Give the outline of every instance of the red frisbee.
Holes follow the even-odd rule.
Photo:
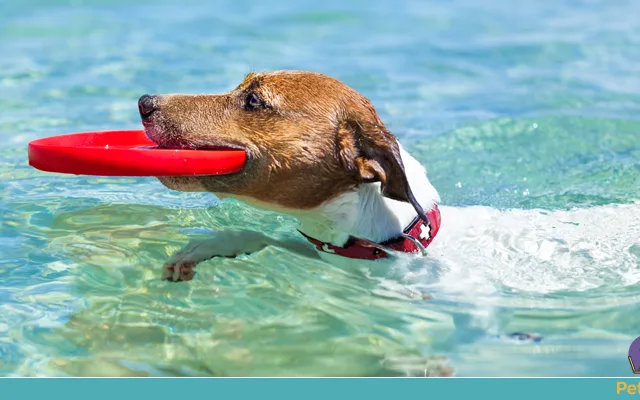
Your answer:
[[[229,174],[242,170],[246,160],[246,153],[242,150],[205,150],[161,149],[145,135],[144,130],[124,130],[116,131],[89,132],[56,136],[32,141],[28,146],[28,156],[30,165],[42,171],[83,175],[120,176],[184,176]]]

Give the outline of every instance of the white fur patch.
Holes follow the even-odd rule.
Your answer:
[[[380,183],[362,184],[357,191],[345,193],[332,200],[325,203],[313,210],[305,212],[292,212],[302,223],[301,230],[306,234],[319,240],[332,243],[339,246],[344,244],[350,235],[367,239],[377,242],[381,242],[400,234],[417,215],[415,210],[411,204],[390,199],[383,196],[380,191]],[[428,180],[425,168],[414,158],[400,146],[402,159],[409,184],[418,202],[427,210],[431,208],[440,201],[438,193]]]

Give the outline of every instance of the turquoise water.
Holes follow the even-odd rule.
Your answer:
[[[640,329],[640,2],[611,0],[547,2],[471,1],[424,2],[294,1],[272,3],[136,1],[0,1],[0,215],[0,375],[37,376],[137,375],[258,376],[424,376],[450,373],[459,376],[630,376],[627,348]],[[26,164],[27,141],[51,135],[88,130],[140,128],[135,101],[142,93],[217,92],[232,89],[249,70],[307,69],[335,76],[368,96],[403,145],[428,167],[430,177],[449,209],[430,258],[407,269],[346,269],[272,248],[242,259],[206,261],[193,281],[175,285],[158,280],[166,258],[190,240],[227,227],[254,227],[278,237],[298,238],[293,219],[255,210],[233,200],[218,201],[213,195],[170,192],[153,179],[68,176],[35,171]],[[541,335],[540,342],[509,339],[514,331]]]

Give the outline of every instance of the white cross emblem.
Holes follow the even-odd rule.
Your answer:
[[[428,240],[430,238],[430,234],[428,230],[425,234],[425,230],[424,232],[425,225],[420,225],[420,236],[419,234],[420,239],[424,240]]]

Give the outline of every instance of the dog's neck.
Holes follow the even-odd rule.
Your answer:
[[[357,190],[345,193],[331,200],[312,210],[291,212],[301,223],[300,230],[307,235],[322,241],[338,246],[343,246],[350,236],[367,239],[379,243],[399,235],[414,219],[418,215],[411,204],[393,200],[382,196],[380,189],[380,183],[362,184]],[[429,210],[440,201],[438,193],[428,180],[425,168],[400,146],[402,159],[409,184],[415,197],[425,210]]]

